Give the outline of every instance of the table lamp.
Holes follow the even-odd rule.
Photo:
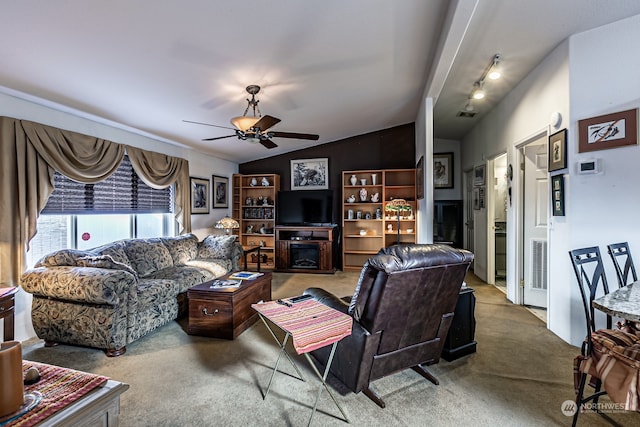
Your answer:
[[[227,216],[225,216],[225,217],[218,221],[215,226],[216,229],[224,229],[226,234],[230,236],[232,229],[236,229],[240,227],[238,222],[234,219]]]

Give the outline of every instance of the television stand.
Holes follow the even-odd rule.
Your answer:
[[[333,274],[336,270],[335,264],[337,249],[336,241],[337,235],[337,225],[329,225],[325,226],[275,226],[275,271],[282,272],[317,273],[328,273]]]

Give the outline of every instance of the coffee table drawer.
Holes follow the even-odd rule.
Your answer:
[[[229,336],[233,337],[233,308],[230,302],[201,299],[189,299],[189,318],[188,333],[191,334],[225,338]]]

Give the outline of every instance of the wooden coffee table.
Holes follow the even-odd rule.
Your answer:
[[[187,294],[189,310],[189,316],[187,332],[192,335],[198,335],[228,339],[234,339],[258,320],[258,313],[252,309],[251,305],[261,300],[266,301],[271,300],[271,288],[272,272],[264,272],[261,276],[253,280],[243,280],[241,286],[234,288],[211,288],[213,281],[206,282],[188,289]],[[227,279],[229,275],[216,279],[219,280]]]

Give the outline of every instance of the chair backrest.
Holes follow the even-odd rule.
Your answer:
[[[629,249],[628,242],[609,244],[607,247],[615,268],[619,287],[623,287],[638,280],[632,257]],[[629,282],[629,273],[631,273],[632,280]]]
[[[355,320],[359,322],[373,334],[380,332],[382,336],[376,354],[392,353],[400,349],[435,340],[443,334],[442,345],[451,322],[462,283],[473,257],[471,252],[437,244],[413,244],[411,245],[394,245],[383,249],[375,256],[369,259],[363,269],[349,309]]]
[[[599,247],[589,247],[569,251],[569,253],[578,283],[583,304],[587,326],[587,335],[590,339],[591,333],[595,331],[594,309],[592,303],[596,296],[600,283],[605,294],[609,293],[604,267],[600,252]],[[612,317],[607,315],[607,328],[611,330],[612,324]]]

